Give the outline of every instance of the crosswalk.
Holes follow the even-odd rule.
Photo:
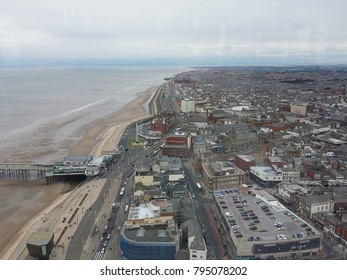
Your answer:
[[[104,253],[103,253],[99,251],[97,252],[96,253],[93,258],[93,260],[102,260],[104,257]]]

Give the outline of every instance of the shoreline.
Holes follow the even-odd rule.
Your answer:
[[[146,117],[150,115],[148,108],[149,104],[155,100],[153,96],[159,87],[153,86],[145,90],[136,94],[137,97],[112,114],[101,119],[94,121],[89,129],[69,148],[69,155],[86,155],[88,154],[101,155],[116,151],[120,138],[128,124]],[[26,233],[31,228],[41,219],[43,214],[52,211],[58,204],[67,199],[72,192],[62,193],[57,193],[57,189],[63,190],[63,186],[56,184],[50,186],[56,188],[47,195],[43,194],[39,201],[46,200],[49,195],[51,201],[46,203],[44,207],[40,207],[34,211],[27,210],[26,213],[29,212],[26,222],[17,222],[14,229],[6,232],[0,236],[0,244],[8,244],[0,247],[0,259],[7,257],[12,253],[14,249],[22,240]],[[20,180],[12,184],[31,185],[36,182],[29,181],[24,182]],[[21,213],[15,212],[11,214],[15,217]],[[37,199],[34,194],[32,198],[33,201]],[[0,187],[4,189],[5,182]]]
[[[98,155],[101,155],[104,150],[103,147],[108,149],[104,151],[113,152],[118,144],[119,139],[113,139],[112,136],[121,135],[129,123],[143,118],[149,115],[147,108],[144,108],[146,104],[153,94],[155,93],[158,86],[152,86],[146,90],[137,94],[135,99],[134,99],[124,106],[112,114],[106,117],[91,123],[92,127],[88,129],[84,135],[69,149],[69,155],[83,155],[90,154],[94,152]]]

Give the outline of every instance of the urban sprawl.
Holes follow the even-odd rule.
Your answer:
[[[99,159],[68,157],[66,165],[86,165],[89,180],[122,178],[116,195],[109,204],[109,218],[103,229],[97,226],[94,219],[90,224],[91,234],[83,239],[98,237],[98,242],[93,250],[92,259],[189,259],[194,260],[219,259],[346,259],[347,247],[347,118],[347,66],[294,66],[290,67],[216,67],[198,68],[166,79],[150,102],[151,117],[128,126],[115,154]],[[62,162],[49,176],[58,176],[66,168]],[[108,245],[115,249],[108,256]]]

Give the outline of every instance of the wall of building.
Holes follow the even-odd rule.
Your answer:
[[[173,242],[138,242],[125,238],[122,234],[120,241],[120,246],[123,254],[123,258],[130,260],[175,260],[176,256],[176,244]]]

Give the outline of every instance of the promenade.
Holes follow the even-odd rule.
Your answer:
[[[37,231],[50,231],[54,233],[54,248],[50,258],[58,260],[69,259],[92,259],[94,254],[100,243],[100,234],[103,230],[104,226],[107,222],[107,218],[111,211],[111,206],[119,190],[122,176],[122,172],[130,162],[134,162],[139,157],[144,156],[145,151],[142,151],[115,165],[112,172],[104,178],[89,179],[82,183],[72,191],[58,196],[48,207],[41,211],[29,221],[26,224],[17,234],[16,239],[11,241],[3,253],[2,258],[11,260],[20,259],[31,259],[26,248],[26,242],[31,235]],[[110,125],[106,126],[106,120],[102,120],[104,131],[92,128],[71,150],[71,154],[79,154],[84,151],[91,150],[93,154],[96,153],[101,154],[105,151],[111,151],[115,150],[127,125],[134,121],[139,120],[149,116],[143,107],[147,99],[153,94],[151,99],[148,104],[149,108],[156,108],[159,101],[160,104],[162,86],[153,95],[155,88],[153,87],[138,95],[138,98],[127,105],[119,112],[107,120]],[[96,226],[98,229],[99,233],[91,234]],[[92,138],[97,141],[92,145],[91,140]],[[106,255],[111,254],[107,250]],[[114,257],[113,251],[110,257]],[[128,114],[130,110],[133,114]],[[119,254],[115,257],[119,258]]]

